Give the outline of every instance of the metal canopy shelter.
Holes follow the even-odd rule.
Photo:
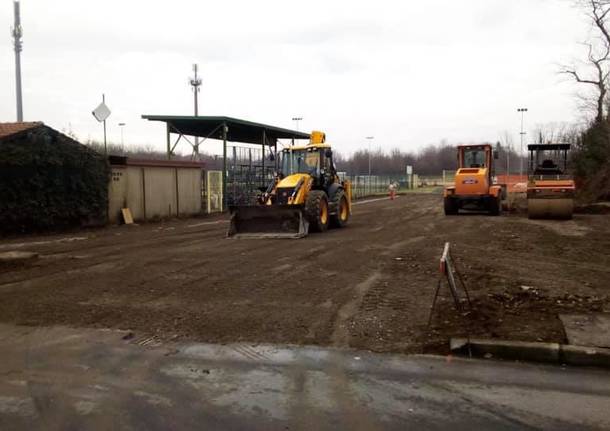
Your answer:
[[[199,154],[198,145],[203,142],[192,144],[186,136],[193,136],[205,138],[223,140],[223,210],[226,210],[227,158],[227,141],[261,145],[262,149],[263,171],[264,169],[265,147],[273,147],[277,154],[277,139],[309,139],[310,135],[306,133],[235,118],[223,116],[178,116],[156,115],[142,115],[142,118],[151,121],[160,121],[166,123],[167,146],[167,155],[169,160],[178,144],[182,138],[193,146],[193,158],[198,158]],[[180,135],[172,146],[171,133]]]
[[[529,144],[528,146],[528,150],[530,151],[543,150],[549,150],[553,151],[554,150],[569,150],[571,146],[571,144]]]
[[[309,134],[287,129],[230,117],[222,116],[174,116],[152,115],[143,115],[142,118],[152,121],[161,121],[166,123],[171,133],[215,139],[224,140],[223,125],[228,127],[226,139],[230,141],[254,144],[262,144],[262,138],[264,133],[267,141],[266,145],[273,145],[277,139],[309,139]]]

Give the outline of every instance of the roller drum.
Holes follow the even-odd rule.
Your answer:
[[[533,219],[571,219],[572,217],[574,205],[572,198],[530,198],[527,200],[528,204],[528,218]]]

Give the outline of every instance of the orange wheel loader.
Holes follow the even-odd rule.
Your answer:
[[[481,145],[465,145],[457,147],[458,155],[458,168],[456,172],[454,185],[445,187],[444,194],[444,209],[445,215],[457,215],[461,209],[468,210],[483,211],[495,216],[500,215],[502,210],[502,200],[506,198],[506,186],[494,183],[494,161],[497,157],[497,152],[488,144]]]

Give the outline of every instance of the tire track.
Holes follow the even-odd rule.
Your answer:
[[[364,297],[372,286],[380,280],[382,274],[378,270],[371,274],[362,282],[356,285],[353,290],[353,298],[340,307],[337,313],[331,338],[332,345],[340,347],[345,347],[349,346],[349,329],[348,325],[351,318],[356,315]]]

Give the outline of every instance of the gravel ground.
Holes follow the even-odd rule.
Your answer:
[[[0,322],[26,325],[88,327],[127,329],[159,340],[180,339],[210,342],[258,342],[347,346],[382,352],[447,352],[448,337],[466,335],[520,340],[565,341],[558,313],[584,311],[610,311],[610,216],[607,212],[578,214],[570,221],[531,221],[519,213],[494,217],[475,214],[447,217],[442,214],[442,198],[437,194],[410,194],[391,201],[384,199],[356,204],[349,227],[297,240],[226,240],[227,217],[221,216],[73,232],[69,234],[15,238],[0,242],[0,252],[15,250],[39,253],[39,259],[18,265],[0,265]],[[443,288],[429,329],[427,321],[438,278],[438,260],[446,241],[452,242],[453,253],[472,298],[472,311],[456,313],[447,290]]]

